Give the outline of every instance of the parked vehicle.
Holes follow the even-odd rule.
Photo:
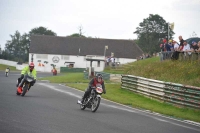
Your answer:
[[[82,110],[84,110],[86,108],[90,108],[92,112],[95,112],[98,108],[100,104],[101,99],[101,95],[103,92],[102,86],[100,84],[96,84],[98,85],[94,88],[92,88],[90,95],[84,99],[83,103],[82,104],[80,100],[78,100],[78,104],[80,104],[81,111]]]
[[[22,93],[19,93],[17,89],[17,93],[16,94],[18,95],[25,96],[26,92],[31,88],[32,83],[34,80],[34,78],[30,75],[26,74],[23,79],[22,78],[21,84],[23,84],[22,89]]]

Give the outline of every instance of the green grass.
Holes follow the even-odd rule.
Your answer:
[[[6,65],[2,64],[0,64],[0,70],[6,71],[5,70],[8,66],[10,69],[10,71],[16,71],[16,67]]]
[[[50,82],[57,83],[88,83],[89,81],[88,79],[84,79],[84,77],[83,73],[65,73],[60,76],[56,76],[43,78],[40,78],[40,80],[49,80]]]
[[[200,64],[196,61],[191,62],[189,61],[173,61],[169,60],[163,61],[162,62],[157,58],[151,58],[149,59],[141,60],[130,64],[132,66],[124,70],[126,71],[125,73],[127,74],[144,77],[147,78],[159,80],[167,82],[171,82],[183,84],[187,85],[198,86],[200,87]]]
[[[49,80],[50,82],[57,83],[89,83],[90,80],[88,79],[84,79],[84,77],[83,73],[64,73],[60,76],[56,76],[50,77],[40,78],[40,80]],[[105,81],[109,83],[111,82],[109,81]]]

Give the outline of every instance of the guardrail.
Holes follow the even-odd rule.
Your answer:
[[[181,84],[178,84],[169,82],[165,82],[157,80],[149,79],[141,77],[129,75],[122,75],[122,78],[121,83],[122,81],[121,88],[123,89],[127,89],[133,91],[133,92],[141,94],[151,98],[154,98],[164,102],[176,105],[193,108],[200,109],[200,87],[188,86],[187,85],[185,86]]]

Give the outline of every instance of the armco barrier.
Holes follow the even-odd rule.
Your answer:
[[[200,87],[189,86],[185,86],[181,84],[172,83],[168,82],[158,81],[160,80],[154,80],[136,76],[128,75],[122,75],[122,81],[121,79],[122,85],[121,83],[121,88],[130,90],[137,93],[148,96],[148,97],[155,98],[168,103],[182,106],[186,107],[190,107],[198,109],[200,109]]]

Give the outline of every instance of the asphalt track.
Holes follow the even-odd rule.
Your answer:
[[[78,99],[80,99],[84,92],[58,84],[54,84],[43,81],[37,81],[37,82],[24,97],[18,96],[16,94],[16,79],[20,76],[19,72],[10,72],[9,77],[5,77],[4,72],[0,70],[0,133],[200,133],[200,125],[197,123],[191,123],[187,121],[173,119],[157,114],[135,109],[115,103],[106,100],[102,100],[99,108],[97,112],[93,113],[88,109],[83,110],[85,111],[80,110],[80,106],[76,104]],[[53,74],[47,73],[38,73],[38,77],[50,76]]]

